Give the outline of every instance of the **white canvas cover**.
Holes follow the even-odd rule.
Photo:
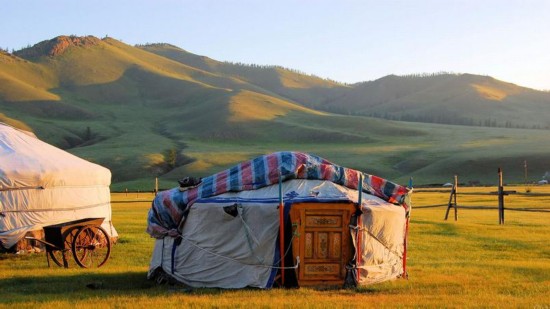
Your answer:
[[[373,205],[369,203],[363,203],[362,208],[363,215],[359,217],[356,229],[352,230],[352,239],[357,252],[359,253],[356,260],[357,282],[358,285],[366,285],[383,281],[403,275],[404,241],[406,220],[405,211],[402,207],[397,207],[388,203],[380,205]]]
[[[278,185],[272,185],[256,190],[226,193],[208,198],[200,199],[192,205],[184,225],[180,232],[181,236],[156,239],[148,277],[152,278],[159,268],[178,281],[193,287],[209,287],[240,288],[247,287],[270,288],[273,282],[274,266],[279,259],[275,252],[279,225],[279,212],[278,207],[279,189]],[[396,278],[403,273],[403,257],[406,217],[404,208],[392,204],[372,195],[363,194],[361,207],[363,214],[358,228],[351,230],[354,245],[359,238],[360,257],[357,265],[359,278],[358,284],[362,285]],[[304,202],[313,202],[358,201],[358,191],[324,180],[295,179],[281,183],[285,204]],[[238,204],[238,215],[233,217],[222,208]]]
[[[85,218],[106,218],[102,226],[112,237],[116,237],[117,233],[111,222],[110,189],[111,174],[108,169],[77,157],[42,141],[27,132],[21,131],[10,126],[0,123],[0,244],[6,249],[11,247],[24,237],[27,232],[38,230],[45,226]]]

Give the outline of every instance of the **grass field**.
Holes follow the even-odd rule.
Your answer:
[[[113,248],[111,258],[105,266],[98,269],[62,268],[48,268],[44,254],[14,255],[0,254],[0,308],[68,307],[81,308],[97,307],[309,307],[335,308],[356,307],[501,307],[550,308],[550,212],[528,212],[511,210],[523,208],[548,208],[550,203],[550,186],[534,186],[529,189],[533,195],[518,194],[506,196],[506,225],[499,225],[497,211],[493,209],[485,210],[459,209],[459,221],[443,221],[446,207],[422,208],[426,206],[447,204],[449,193],[423,189],[413,195],[414,206],[410,226],[408,266],[409,279],[393,281],[356,289],[319,289],[305,288],[286,290],[281,289],[263,290],[250,289],[236,290],[200,289],[189,291],[179,287],[159,286],[145,279],[154,241],[145,233],[146,215],[153,197],[151,193],[112,194],[113,221],[120,235],[119,241]],[[473,205],[497,206],[496,196],[467,194],[474,192],[492,192],[497,188],[459,188],[458,205]],[[526,193],[526,187],[507,187],[505,189]],[[98,289],[87,288],[91,284]]]

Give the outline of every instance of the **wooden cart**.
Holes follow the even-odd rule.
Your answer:
[[[48,265],[50,267],[50,258],[57,266],[68,268],[70,256],[67,252],[71,251],[75,262],[82,268],[100,267],[106,263],[110,255],[111,247],[111,243],[110,238],[106,231],[100,226],[105,218],[86,218],[43,227],[44,231],[44,240],[30,237],[25,238],[38,241],[46,244],[46,254]]]

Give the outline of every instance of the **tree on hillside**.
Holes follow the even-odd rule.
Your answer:
[[[169,170],[175,168],[177,165],[177,159],[178,155],[177,154],[177,150],[174,148],[172,148],[168,150],[165,156],[165,161]]]

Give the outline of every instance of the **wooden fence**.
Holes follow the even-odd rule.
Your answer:
[[[550,213],[550,207],[525,208],[511,207],[505,207],[505,196],[512,195],[521,195],[521,196],[538,198],[543,197],[550,197],[550,193],[529,193],[531,192],[522,193],[515,190],[504,190],[502,169],[498,168],[498,178],[499,178],[497,190],[492,192],[461,192],[460,195],[464,195],[495,196],[499,206],[473,205],[459,205],[458,200],[459,191],[458,180],[458,176],[454,175],[454,182],[451,188],[449,198],[447,204],[426,205],[413,207],[416,208],[431,208],[448,206],[447,207],[444,218],[444,220],[448,220],[451,209],[454,211],[454,220],[458,222],[458,209],[497,209],[498,211],[499,224],[505,224],[505,211],[522,211],[531,212]],[[450,192],[447,190],[415,190],[415,192]]]

